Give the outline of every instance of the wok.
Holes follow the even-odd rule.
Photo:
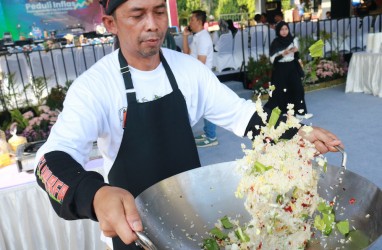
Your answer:
[[[153,246],[145,249],[186,249],[200,249],[204,238],[209,238],[208,232],[220,218],[226,215],[232,218],[237,218],[242,226],[251,219],[244,207],[244,199],[237,199],[234,194],[240,179],[239,175],[235,173],[235,162],[228,162],[199,168],[184,172],[161,181],[147,189],[135,199],[143,222],[145,235],[152,241]],[[377,186],[366,179],[350,171],[337,167],[329,165],[326,173],[320,173],[319,186],[319,195],[330,202],[336,196],[336,220],[349,220],[351,230],[356,229],[353,240],[346,243],[339,243],[342,235],[333,233],[324,239],[320,236],[320,232],[315,232],[316,244],[312,248],[317,249],[332,249],[339,247],[344,247],[344,249],[358,249],[371,246],[382,235],[382,192]],[[344,154],[343,164],[346,156]],[[364,244],[361,248],[359,244]]]

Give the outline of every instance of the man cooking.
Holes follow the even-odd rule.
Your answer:
[[[39,185],[48,193],[53,207],[59,216],[65,219],[74,219],[87,218],[98,221],[104,236],[113,237],[113,249],[135,249],[134,241],[138,238],[134,232],[143,230],[142,223],[133,198],[150,186],[163,179],[181,172],[201,166],[199,160],[191,127],[203,117],[241,137],[249,131],[256,132],[255,125],[262,125],[261,118],[257,115],[254,103],[241,99],[218,80],[210,69],[193,57],[171,50],[161,48],[168,26],[168,19],[165,0],[103,0],[102,4],[105,10],[103,22],[108,31],[118,36],[120,49],[104,57],[74,81],[66,97],[64,108],[52,130],[47,142],[41,147],[36,156],[36,174]],[[315,128],[305,138],[314,143],[319,152],[336,151],[333,146],[342,145],[335,135],[321,128]],[[99,173],[84,170],[83,167],[89,159],[89,155],[94,141],[98,141],[98,147],[103,157],[106,182]]]

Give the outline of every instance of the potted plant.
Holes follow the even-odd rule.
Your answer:
[[[268,92],[269,84],[271,80],[272,65],[269,60],[265,55],[261,55],[259,59],[260,60],[255,61],[253,57],[250,57],[249,60],[247,68],[247,83],[248,89],[253,89],[255,94],[267,94]]]

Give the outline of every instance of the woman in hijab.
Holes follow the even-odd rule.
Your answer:
[[[272,41],[270,49],[270,58],[273,68],[271,82],[275,87],[275,89],[265,106],[270,109],[272,109],[278,106],[284,115],[287,111],[287,106],[289,103],[294,104],[295,115],[299,118],[309,119],[314,115],[308,114],[305,102],[304,94],[304,90],[301,79],[304,73],[299,62],[298,39],[291,35],[288,24],[281,20],[275,27],[276,34],[276,38]]]

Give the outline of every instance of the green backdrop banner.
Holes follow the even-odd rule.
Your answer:
[[[101,23],[102,10],[98,0],[0,0],[0,38],[2,38],[4,32],[11,32],[13,39],[18,40],[20,36],[38,38],[44,38],[44,33],[49,35],[51,31],[55,31],[58,36],[82,30],[86,32],[94,30],[96,25]]]

